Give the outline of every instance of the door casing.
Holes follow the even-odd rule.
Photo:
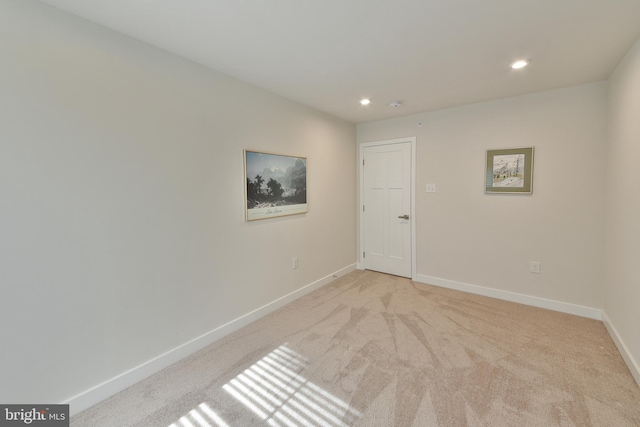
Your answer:
[[[416,277],[416,227],[415,204],[415,193],[416,187],[415,183],[416,169],[416,137],[406,137],[394,139],[369,142],[364,142],[359,144],[359,159],[358,166],[359,188],[358,220],[359,224],[359,231],[357,265],[358,269],[364,269],[365,263],[363,257],[365,230],[363,214],[364,196],[364,171],[363,167],[364,155],[364,148],[374,146],[387,145],[410,142],[411,144],[411,170],[410,174],[411,186],[410,192],[411,206],[410,210],[411,240],[411,277],[414,281]]]

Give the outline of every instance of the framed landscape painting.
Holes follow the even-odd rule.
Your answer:
[[[249,221],[304,213],[308,212],[307,201],[307,160],[303,157],[299,157],[244,150],[245,190],[245,220]]]
[[[527,148],[499,149],[486,150],[486,162],[485,193],[509,193],[532,194],[533,164],[534,147]]]

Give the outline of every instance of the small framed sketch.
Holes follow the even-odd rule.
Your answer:
[[[299,157],[244,150],[245,192],[245,220],[249,221],[304,213],[308,212],[307,201],[307,160],[303,157]]]
[[[527,148],[499,149],[486,150],[485,193],[509,193],[532,194],[533,165],[534,147]]]

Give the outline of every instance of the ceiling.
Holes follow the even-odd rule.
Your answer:
[[[625,54],[640,37],[640,0],[189,0],[40,0],[47,3],[246,82],[351,122],[358,123],[417,113],[607,79]],[[510,70],[509,63],[520,58],[531,59],[531,65],[521,70]],[[373,103],[365,107],[358,104],[361,97],[370,97]],[[391,101],[401,101],[401,107],[389,107]]]

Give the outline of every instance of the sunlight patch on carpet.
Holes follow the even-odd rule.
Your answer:
[[[182,417],[176,423],[172,423],[169,427],[230,427],[207,403],[203,402],[195,408],[189,412],[189,414]]]
[[[321,425],[325,426],[346,427],[350,425],[361,416],[360,412],[352,408],[345,402],[298,374],[308,365],[306,359],[283,344],[223,386],[223,389],[271,426],[314,426]]]

